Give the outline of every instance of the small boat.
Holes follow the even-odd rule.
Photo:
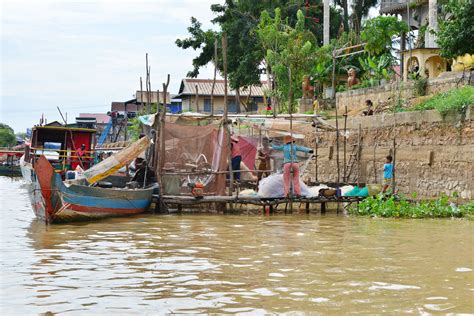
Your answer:
[[[0,150],[0,156],[1,156],[7,159],[1,163],[0,164],[0,176],[17,177],[21,177],[21,172],[19,164],[19,158],[23,155],[23,151],[13,150]]]
[[[155,189],[155,185],[151,185],[143,189],[129,189],[125,187],[117,187],[126,184],[116,180],[124,177],[116,177],[115,182],[113,177],[106,178],[107,182],[98,182],[98,186],[89,186],[86,179],[79,179],[63,181],[45,156],[40,156],[36,162],[33,170],[31,182],[34,188],[32,194],[33,208],[37,217],[43,220],[47,223],[57,223],[98,219],[109,217],[114,217],[138,214],[145,212],[151,203],[153,193]]]

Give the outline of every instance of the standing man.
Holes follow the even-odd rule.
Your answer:
[[[282,150],[284,153],[284,161],[283,174],[284,190],[285,196],[289,196],[290,186],[290,181],[292,181],[293,187],[294,192],[296,196],[301,196],[301,190],[299,178],[299,168],[297,159],[296,152],[299,151],[312,154],[314,152],[312,149],[294,144],[294,141],[291,136],[284,136],[284,145],[272,145],[272,148],[276,150]],[[293,172],[293,175],[290,173]]]
[[[259,160],[258,170],[257,175],[257,188],[259,183],[263,176],[267,176],[270,174],[268,170],[272,169],[271,168],[271,164],[270,157],[272,150],[269,146],[269,140],[266,136],[262,139],[262,143],[257,152],[257,157]]]

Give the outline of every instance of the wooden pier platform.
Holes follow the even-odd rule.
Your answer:
[[[326,197],[322,196],[312,197],[295,197],[291,199],[281,197],[273,198],[264,198],[257,196],[239,196],[235,195],[231,196],[205,196],[201,198],[196,198],[192,196],[180,195],[181,196],[169,195],[165,195],[160,199],[160,195],[152,195],[157,207],[154,211],[159,211],[159,204],[163,203],[165,206],[170,205],[177,206],[180,211],[183,207],[209,203],[217,203],[241,205],[254,205],[263,207],[264,211],[268,206],[273,213],[273,207],[278,207],[278,205],[285,204],[285,213],[290,203],[298,204],[305,204],[306,212],[309,213],[311,203],[312,204],[321,204],[321,213],[326,213],[327,203],[348,203],[348,205],[359,202],[365,198],[361,197]]]

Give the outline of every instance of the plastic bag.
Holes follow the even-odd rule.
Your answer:
[[[274,197],[284,197],[283,174],[273,174],[261,180],[259,184],[258,193],[259,196],[267,198]],[[311,196],[311,193],[305,183],[299,178],[301,189],[301,196]]]

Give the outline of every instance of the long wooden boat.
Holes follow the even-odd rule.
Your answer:
[[[155,189],[153,185],[143,189],[113,188],[106,188],[94,186],[88,186],[85,179],[64,181],[43,154],[37,160],[33,166],[21,159],[21,170],[24,178],[30,186],[30,200],[36,216],[48,223],[56,223],[96,219],[132,215],[145,212],[151,203],[153,193]]]

